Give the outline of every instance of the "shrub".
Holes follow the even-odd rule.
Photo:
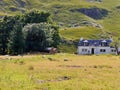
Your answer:
[[[34,70],[34,67],[33,66],[29,66],[28,69],[29,70]]]

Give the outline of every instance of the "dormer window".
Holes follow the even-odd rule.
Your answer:
[[[88,46],[88,41],[86,39],[84,42],[83,40],[84,46]]]
[[[101,46],[106,46],[106,42],[107,44],[106,40],[104,40],[101,42]]]

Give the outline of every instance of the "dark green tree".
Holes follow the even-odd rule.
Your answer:
[[[16,21],[18,18],[11,16],[6,16],[0,20],[0,54],[7,54],[7,47],[8,41],[10,37],[10,32],[12,31]]]
[[[46,47],[50,47],[51,46],[56,45],[60,42],[54,41],[52,40],[57,40],[57,39],[59,40],[58,36],[59,38],[59,35],[57,29],[55,31],[55,27],[53,27],[53,25],[46,23],[40,23],[38,24],[29,24],[26,26],[25,26],[23,30],[26,38],[25,41],[26,39],[26,51],[44,51]]]
[[[20,24],[24,25],[23,26],[23,27],[27,25],[28,24],[38,23],[38,24],[42,22],[43,23],[44,21],[44,24],[40,24],[39,27],[36,28],[40,28],[41,32],[44,32],[39,34],[42,36],[41,41],[43,41],[42,44],[40,42],[39,45],[36,41],[36,44],[34,43],[36,46],[33,50],[39,50],[39,51],[44,49],[45,47],[50,46],[53,44],[53,39],[54,41],[53,34],[54,33],[53,30],[54,29],[50,24],[49,26],[48,22],[51,23],[49,20],[50,20],[49,15],[50,17],[50,13],[46,12],[41,12],[37,10],[33,10],[29,12],[22,15],[10,16],[6,16],[0,20],[0,54],[8,54],[6,53],[10,51],[11,52],[9,53],[14,52],[14,54],[22,52],[18,50],[17,52],[17,49],[13,49],[15,48],[20,45],[14,45],[13,46],[14,42],[18,42],[16,41],[20,39],[14,39],[19,37],[12,35],[15,34],[20,31],[21,27]],[[31,34],[29,32],[28,34],[28,38],[25,40],[29,39],[29,38]],[[18,22],[19,20],[19,23],[16,24],[16,22]],[[42,45],[42,47],[40,47],[38,46]],[[28,48],[29,48],[30,47],[25,46]],[[35,48],[38,47],[39,47],[40,48]],[[32,41],[31,44],[32,46]],[[45,23],[46,21],[46,25]],[[28,50],[30,49],[26,49]],[[55,35],[56,37],[56,34]]]
[[[21,18],[21,20],[24,24],[25,25],[29,23],[35,23],[48,22],[48,21],[50,14],[51,13],[45,12],[41,12],[38,10],[30,10],[32,11],[28,12],[21,16],[20,20]]]
[[[30,24],[26,26],[23,28],[23,29],[25,37],[26,43],[26,50],[27,52],[34,51],[41,51],[45,49],[46,47],[46,35],[43,29],[40,28],[38,24]]]
[[[58,48],[56,47],[60,44],[61,38],[60,40],[59,30],[57,26],[52,27],[54,28],[52,39],[53,41],[52,46]]]
[[[23,26],[20,22],[17,21],[15,24],[13,29],[10,34],[10,38],[8,44],[8,53],[14,55],[23,54],[25,46],[25,42],[22,30]]]

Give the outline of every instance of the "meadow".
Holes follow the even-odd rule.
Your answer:
[[[60,31],[60,35],[64,37],[65,39],[70,40],[74,40],[72,41],[77,40],[78,40],[82,37],[86,38],[84,39],[90,39],[88,38],[95,39],[99,39],[100,36],[104,34],[103,33],[101,29],[97,29],[93,27],[88,26],[90,27],[86,27],[82,26],[82,27],[71,28],[61,29]]]
[[[96,55],[86,56],[70,54],[60,53],[61,54],[51,55],[35,55],[15,56],[0,56],[0,90],[120,90],[120,56],[110,55]]]

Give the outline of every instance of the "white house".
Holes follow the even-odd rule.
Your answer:
[[[113,40],[112,39],[106,40],[85,40],[82,38],[81,38],[78,45],[78,54],[83,54],[81,55],[88,54],[116,54],[117,52],[115,48],[110,46],[110,44],[111,44]]]

